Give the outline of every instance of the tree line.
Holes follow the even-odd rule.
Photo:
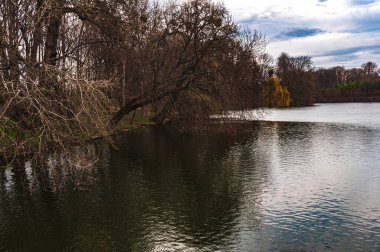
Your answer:
[[[130,113],[142,108],[158,123],[170,120],[183,130],[201,130],[207,126],[209,115],[221,113],[226,110],[258,107],[260,98],[258,94],[265,77],[266,68],[265,53],[266,39],[260,32],[241,29],[223,5],[206,0],[156,2],[147,0],[94,0],[90,1],[70,0],[0,0],[0,153],[22,153],[31,150],[41,156],[52,151],[62,151],[66,153],[76,153],[78,148],[90,138],[110,135],[120,120]]]
[[[362,64],[360,68],[346,68],[341,66],[337,66],[329,68],[318,68],[314,67],[311,57],[307,56],[302,56],[292,57],[285,53],[283,53],[277,58],[276,63],[270,71],[269,76],[273,77],[263,85],[263,106],[272,107],[303,106],[313,105],[316,102],[341,102],[360,101],[364,102],[369,101],[380,101],[380,72],[375,62],[369,61]]]
[[[318,100],[322,102],[380,102],[380,73],[376,63],[369,61],[361,65],[361,68],[353,68],[349,69],[339,66],[326,69],[318,69],[317,81],[319,85],[319,95]]]

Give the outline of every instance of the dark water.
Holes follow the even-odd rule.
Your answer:
[[[368,127],[354,122],[299,122],[295,123],[273,122],[259,122],[249,126],[250,130],[234,135],[211,132],[204,136],[188,136],[178,135],[163,129],[144,129],[129,133],[119,139],[119,150],[113,150],[103,143],[97,147],[101,155],[100,167],[93,172],[94,180],[90,183],[72,189],[68,188],[54,193],[40,185],[40,189],[30,190],[35,170],[27,164],[26,173],[10,167],[0,170],[0,251],[269,251],[380,251],[380,127],[375,123],[380,117],[374,108],[372,124]],[[336,113],[337,108],[330,104],[307,108],[309,116],[315,109],[317,115],[322,108],[327,113]],[[348,113],[355,109],[355,103],[352,108]],[[374,106],[380,110],[380,104]]]

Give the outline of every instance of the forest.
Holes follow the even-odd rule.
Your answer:
[[[345,69],[344,67],[338,66],[327,69],[318,69],[316,72],[316,81],[319,88],[318,101],[323,102],[380,102],[380,79],[378,66],[375,62],[369,61],[370,62],[363,63],[360,68]]]
[[[267,39],[261,31],[251,31],[235,22],[223,4],[207,0],[169,1],[163,3],[147,0],[94,0],[90,1],[70,0],[0,0],[0,156],[9,159],[21,155],[30,155],[40,159],[51,153],[63,153],[68,156],[75,154],[90,140],[101,137],[112,143],[112,136],[118,129],[128,127],[139,118],[145,123],[163,124],[169,122],[179,130],[186,132],[202,132],[210,126],[210,115],[221,114],[230,110],[244,110],[262,107],[279,107],[312,105],[315,101],[328,101],[352,95],[359,90],[365,90],[368,97],[380,85],[376,63],[368,62],[359,69],[345,69],[341,67],[326,69],[315,69],[310,56],[292,57],[283,52],[275,61],[266,51]]]

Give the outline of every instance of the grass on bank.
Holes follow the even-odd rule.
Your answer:
[[[0,121],[0,155],[7,155],[18,149],[26,152],[35,150],[39,144],[39,140],[32,131],[28,130],[21,130],[16,123],[3,117]],[[138,110],[130,113],[123,118],[116,126],[117,129],[123,131],[134,130],[143,126],[152,125],[155,123],[151,120],[152,116],[147,111]],[[78,137],[92,139],[96,133],[94,132],[82,132],[78,134]]]
[[[120,120],[116,126],[118,130],[131,130],[136,129],[140,127],[149,125],[153,125],[154,123],[151,118],[153,116],[141,110],[137,110],[131,112],[125,116]]]
[[[324,93],[326,93],[333,92],[339,90],[346,90],[361,89],[368,90],[375,89],[379,89],[380,87],[380,82],[378,79],[377,81],[367,82],[360,81],[356,81],[345,83],[340,83],[338,84],[334,87],[323,88],[320,90]]]

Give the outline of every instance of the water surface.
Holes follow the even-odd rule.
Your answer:
[[[270,121],[305,122],[318,122],[336,124],[342,124],[367,127],[376,128],[380,128],[380,103],[333,103],[331,104],[315,104],[314,106],[289,108],[283,109],[264,109],[263,119],[262,117],[261,120]]]
[[[380,103],[367,104],[325,104],[304,108],[272,111],[271,120],[299,122],[256,122],[249,126],[250,130],[234,134],[211,132],[204,136],[185,136],[158,128],[147,128],[126,134],[119,139],[119,150],[114,150],[104,143],[97,146],[101,159],[100,166],[93,174],[95,180],[83,186],[52,193],[43,183],[37,191],[28,189],[33,182],[35,168],[28,166],[25,172],[9,167],[0,171],[0,251],[250,251],[380,251],[380,123]]]

